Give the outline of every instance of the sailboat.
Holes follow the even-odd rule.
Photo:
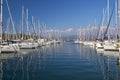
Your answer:
[[[3,4],[3,0],[1,0],[1,8],[0,12],[1,10],[0,15],[1,13],[0,18],[0,24],[1,36],[0,35],[1,41],[1,45],[0,43],[1,48],[1,52],[6,52],[4,53],[8,52],[6,53],[15,52],[19,52],[19,48],[18,44],[10,42],[4,42],[3,44],[2,35],[2,22],[3,24],[2,19],[2,12]],[[9,10],[10,10],[9,7],[7,0],[6,1],[7,5]],[[9,13],[10,17],[11,15],[9,11]],[[11,17],[11,21],[12,21],[12,17]]]
[[[120,0],[118,0],[118,12],[117,10],[118,14],[118,22],[119,28],[118,28],[120,31]],[[119,53],[120,51],[120,42],[118,43],[119,47]],[[120,38],[120,32],[119,34],[119,40]]]
[[[30,38],[26,40],[24,40],[23,31],[23,25],[24,27],[23,23],[23,19],[24,15],[23,17],[24,13],[24,7],[22,7],[22,35],[21,40],[22,38],[21,43],[19,43],[20,50],[21,49],[33,49],[37,47],[38,47],[38,43],[34,42],[35,41],[31,38]],[[28,8],[26,12],[27,12],[27,18],[26,25],[27,23],[27,28],[28,30],[29,25],[28,27]],[[32,22],[33,22],[33,18],[32,17]],[[26,31],[30,32],[29,31],[29,30]],[[32,24],[33,24],[33,23],[32,23]]]
[[[118,51],[119,49],[118,50],[118,45],[117,45],[115,40],[111,40],[110,37],[109,32],[108,34],[108,29],[110,25],[111,19],[113,15],[114,7],[110,16],[110,19],[108,15],[108,24],[104,34],[104,41],[105,39],[104,44],[103,46],[105,51]],[[115,3],[116,6],[117,4],[118,3],[120,2],[117,2],[117,0],[116,1],[116,5]],[[109,1],[110,0],[108,0],[108,1]],[[116,8],[117,8],[118,7],[116,7]],[[109,11],[108,10],[108,12],[109,12]],[[117,25],[117,24],[116,23],[116,25]],[[107,40],[106,41],[106,39],[107,39]]]

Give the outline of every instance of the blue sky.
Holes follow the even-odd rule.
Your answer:
[[[72,28],[76,29],[80,27],[84,27],[89,25],[90,24],[94,24],[95,20],[98,25],[100,22],[101,17],[102,13],[102,9],[107,7],[107,0],[8,0],[12,15],[14,21],[15,21],[17,27],[20,23],[22,11],[22,4],[26,10],[27,7],[29,11],[29,21],[31,20],[31,16],[34,16],[36,21],[39,20],[40,20],[41,23],[45,23],[47,26],[48,27],[58,29],[65,29]],[[6,6],[5,0],[3,0],[5,4],[4,3],[4,8],[3,15],[4,23],[6,26],[6,21],[8,17],[8,12]],[[113,5],[114,0],[110,0],[110,5],[112,9]]]

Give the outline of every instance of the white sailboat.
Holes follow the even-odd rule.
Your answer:
[[[1,47],[1,52],[6,52],[4,53],[8,52],[6,53],[15,52],[19,52],[19,48],[18,44],[14,43],[11,43],[7,44],[2,44],[0,45]],[[1,16],[0,20],[1,26],[0,25],[1,31],[1,42],[2,40],[2,12],[3,0],[1,0],[1,15],[0,16]],[[12,21],[12,18],[9,6],[7,0],[6,0],[7,6],[8,8],[11,21]]]
[[[20,49],[34,49],[39,46],[38,45],[37,43],[27,42],[23,42],[19,44]]]
[[[96,49],[103,49],[104,47],[103,48],[103,43],[101,42],[97,42],[96,45]]]
[[[103,46],[105,51],[118,51],[119,50],[117,46],[118,45],[114,43],[109,41],[104,41],[104,45]]]
[[[120,0],[118,0],[118,7],[117,11],[118,17],[118,25],[119,25],[118,29],[120,30]],[[120,31],[118,31],[119,39],[120,41]],[[119,53],[120,51],[120,46],[119,47]],[[118,43],[120,44],[120,42]]]
[[[22,40],[24,39],[23,32],[23,21],[24,15],[23,17],[24,13],[24,7],[22,7],[22,39],[21,37],[22,41],[23,42],[19,43],[20,50],[21,49],[33,49],[37,47],[38,47],[38,43],[37,42],[33,42],[35,41],[31,38],[32,39]],[[26,22],[27,26],[27,30],[28,29],[29,25],[28,27],[28,8],[27,11],[27,22],[26,20],[27,24]],[[32,21],[33,23],[33,19],[32,17]],[[30,32],[29,31],[29,30],[26,31]]]
[[[118,46],[114,40],[110,39],[110,31],[108,34],[108,29],[111,19],[111,18],[113,14],[114,8],[112,11],[111,17],[110,15],[110,19],[108,16],[108,21],[109,19],[108,24],[108,25],[106,29],[104,37],[106,34],[108,38],[109,39],[104,41],[104,45],[102,46],[104,46],[104,50],[107,51],[118,51],[119,50]],[[108,11],[108,14],[110,12]],[[117,3],[117,0],[116,1],[116,3]],[[109,8],[108,6],[108,8],[109,11]],[[109,0],[107,1],[109,2]],[[107,4],[109,5],[109,3]],[[118,25],[117,23],[116,25]],[[118,1],[118,3],[119,3],[119,2]],[[116,22],[117,22],[117,21],[116,20]],[[116,4],[116,5],[117,5],[117,4]]]
[[[19,52],[19,48],[18,44],[8,44],[4,45],[1,45],[1,52],[4,53],[10,53]]]
[[[102,21],[101,26],[100,28],[99,26],[99,31],[98,36],[97,34],[98,39],[96,43],[96,47],[97,51],[99,49],[104,49],[103,44],[103,42],[98,40],[102,40],[103,39],[103,35],[102,37],[103,33],[104,25],[103,25],[105,18],[105,12],[103,7]]]

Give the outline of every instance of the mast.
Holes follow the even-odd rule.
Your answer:
[[[3,0],[1,0],[1,4],[0,17],[0,39],[2,42],[2,22],[3,24],[2,19],[2,11],[3,7],[2,9],[3,5]]]
[[[107,38],[109,39],[109,36],[107,35],[109,26],[110,26],[110,23],[113,15],[114,9],[116,7],[113,7],[109,20],[107,27],[104,33],[104,39]]]
[[[32,16],[32,22],[33,32],[32,37],[34,40],[34,16]]]
[[[10,22],[10,18],[7,19],[7,23],[6,34],[7,36],[5,40],[10,40],[9,35],[9,28]]]
[[[115,22],[117,28],[117,17],[118,19],[117,12],[117,8],[118,10],[117,5],[117,0],[115,2],[115,12],[116,16],[115,14],[116,19],[115,17],[116,24]]]
[[[108,0],[107,5],[107,7],[108,19],[107,23],[109,24],[110,14],[110,7],[109,2],[111,1]],[[110,31],[108,29],[107,33],[107,37],[109,41],[110,39]]]
[[[115,25],[117,33],[116,34],[116,41],[118,38],[118,31],[119,33],[118,28],[118,15],[117,11],[118,7],[117,6],[117,1],[119,0],[115,0]]]
[[[29,31],[28,20],[28,7],[26,11],[27,18],[26,22],[27,30],[27,38],[26,38],[27,40],[29,35]]]
[[[22,35],[21,39],[23,40],[23,30],[24,22],[23,24],[24,16],[24,7],[22,5],[22,24],[21,28],[22,30],[21,35]]]
[[[17,37],[14,25],[15,23],[14,24],[13,20],[10,9],[9,5],[7,0],[6,1],[7,7],[9,14],[12,25],[13,29],[13,32],[11,33],[15,34],[16,39]],[[13,39],[15,39],[14,36],[13,34]]]
[[[35,29],[36,24],[35,26],[34,16],[32,16],[32,21],[33,33],[33,39],[37,39],[37,37]]]
[[[110,13],[109,15],[110,12],[109,7],[110,9],[109,0],[108,1],[107,9],[108,11],[108,21],[109,23]]]
[[[118,0],[118,30],[119,34],[118,32],[119,38],[120,40],[120,0]]]
[[[40,23],[38,19],[38,37],[40,40]]]
[[[102,26],[101,31],[101,39],[103,40],[104,29],[104,25],[105,15],[105,11],[103,7],[103,12],[102,21],[101,28]]]

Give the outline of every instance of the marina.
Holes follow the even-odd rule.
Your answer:
[[[28,0],[24,1],[20,0],[17,2],[14,0],[8,1],[10,0],[0,0],[0,80],[120,80],[120,0],[102,0],[99,2],[96,0],[88,4],[90,5],[85,7],[86,1],[80,0],[72,1],[74,0],[69,1],[59,0],[53,0],[50,3],[49,0],[39,0],[27,2]],[[90,20],[86,17],[90,16]],[[92,20],[94,15],[95,20]],[[32,7],[31,4],[35,4]],[[17,5],[19,7],[14,7]],[[94,6],[99,5],[99,7]],[[98,4],[96,3],[100,3],[100,5]]]

